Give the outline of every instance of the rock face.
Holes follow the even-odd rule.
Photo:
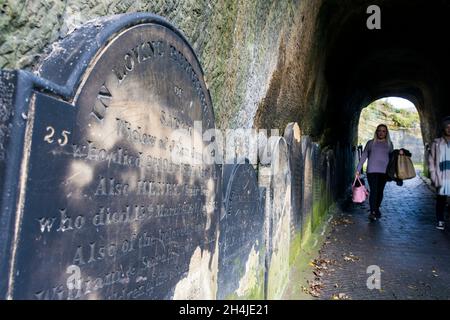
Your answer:
[[[217,258],[216,237],[221,198],[221,167],[201,156],[207,140],[201,139],[203,130],[214,130],[214,115],[210,98],[199,63],[192,49],[178,31],[159,17],[147,13],[116,16],[88,23],[65,39],[55,44],[59,49],[51,53],[39,67],[39,74],[17,94],[26,97],[27,113],[21,118],[26,127],[21,134],[13,133],[5,164],[7,175],[0,211],[0,232],[5,239],[0,246],[0,271],[5,275],[0,282],[0,296],[15,299],[212,299],[216,297]],[[20,170],[15,170],[12,154],[21,153],[22,136],[24,145]],[[64,86],[68,94],[48,95],[48,90]],[[73,271],[78,274],[74,282],[66,276]],[[38,81],[48,80],[46,87],[39,88]],[[14,112],[19,110],[18,99],[14,99]],[[19,79],[26,82],[23,72],[19,72]]]

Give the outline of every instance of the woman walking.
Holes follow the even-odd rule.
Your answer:
[[[380,207],[383,199],[383,193],[387,180],[387,176],[386,172],[390,157],[390,155],[393,151],[393,145],[391,141],[388,129],[386,125],[380,124],[377,128],[373,139],[368,141],[366,144],[360,160],[357,167],[356,176],[359,176],[362,167],[365,161],[368,159],[367,174],[370,190],[369,202],[370,206],[370,210],[369,219],[374,221],[381,217]]]
[[[434,140],[429,155],[429,167],[431,179],[436,188],[437,194],[436,210],[437,222],[437,229],[444,230],[444,215],[447,198],[450,194],[450,117],[445,117],[442,122],[442,137]]]

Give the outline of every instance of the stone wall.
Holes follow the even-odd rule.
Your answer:
[[[219,128],[240,127],[253,127],[256,112],[260,106],[259,118],[263,117],[265,121],[259,121],[257,126],[276,125],[280,130],[290,121],[297,120],[309,127],[304,119],[292,119],[291,113],[300,114],[297,107],[306,105],[306,95],[315,89],[310,85],[316,81],[315,76],[310,79],[309,74],[317,72],[317,63],[311,64],[310,48],[313,44],[315,19],[321,1],[301,1],[296,0],[276,1],[255,0],[247,1],[222,0],[216,1],[195,0],[173,1],[113,0],[109,1],[91,0],[44,0],[22,1],[6,0],[1,7],[0,24],[0,68],[13,69],[32,69],[58,39],[66,35],[85,22],[98,17],[128,12],[148,12],[161,15],[183,32],[195,50],[205,71],[207,82],[210,88],[216,115],[216,123]],[[287,91],[291,89],[289,82],[296,77],[301,77],[295,84],[297,94],[293,97]],[[265,117],[272,107],[279,110],[285,104],[289,112],[270,114],[269,118]],[[283,81],[285,88],[280,92],[280,74],[286,72],[288,77]],[[283,101],[276,101],[280,93],[284,96]]]

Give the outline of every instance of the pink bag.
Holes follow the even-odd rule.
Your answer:
[[[355,177],[355,179],[352,185],[352,199],[354,203],[363,203],[366,199],[369,194],[368,190],[366,188],[361,182],[359,178],[360,177]],[[358,181],[360,186],[358,187],[355,186],[355,184],[358,179]]]

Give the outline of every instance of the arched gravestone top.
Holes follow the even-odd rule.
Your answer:
[[[261,299],[263,294],[264,280],[264,256],[263,252],[264,244],[264,215],[260,191],[258,184],[256,172],[252,165],[246,162],[237,164],[224,166],[224,209],[220,220],[219,253],[218,299],[224,299],[234,297],[242,298],[247,296],[251,293],[259,292]]]
[[[163,19],[149,14],[130,14],[90,22],[53,46],[53,51],[43,61],[37,72],[40,78],[27,77],[32,88],[25,135],[25,150],[19,184],[18,206],[12,216],[17,229],[10,230],[12,247],[4,256],[8,258],[6,292],[1,294],[14,299],[127,299],[214,298],[214,280],[217,272],[217,256],[214,252],[221,191],[221,167],[202,163],[202,150],[209,141],[202,142],[202,132],[215,127],[211,100],[200,65],[190,45],[178,31]]]

